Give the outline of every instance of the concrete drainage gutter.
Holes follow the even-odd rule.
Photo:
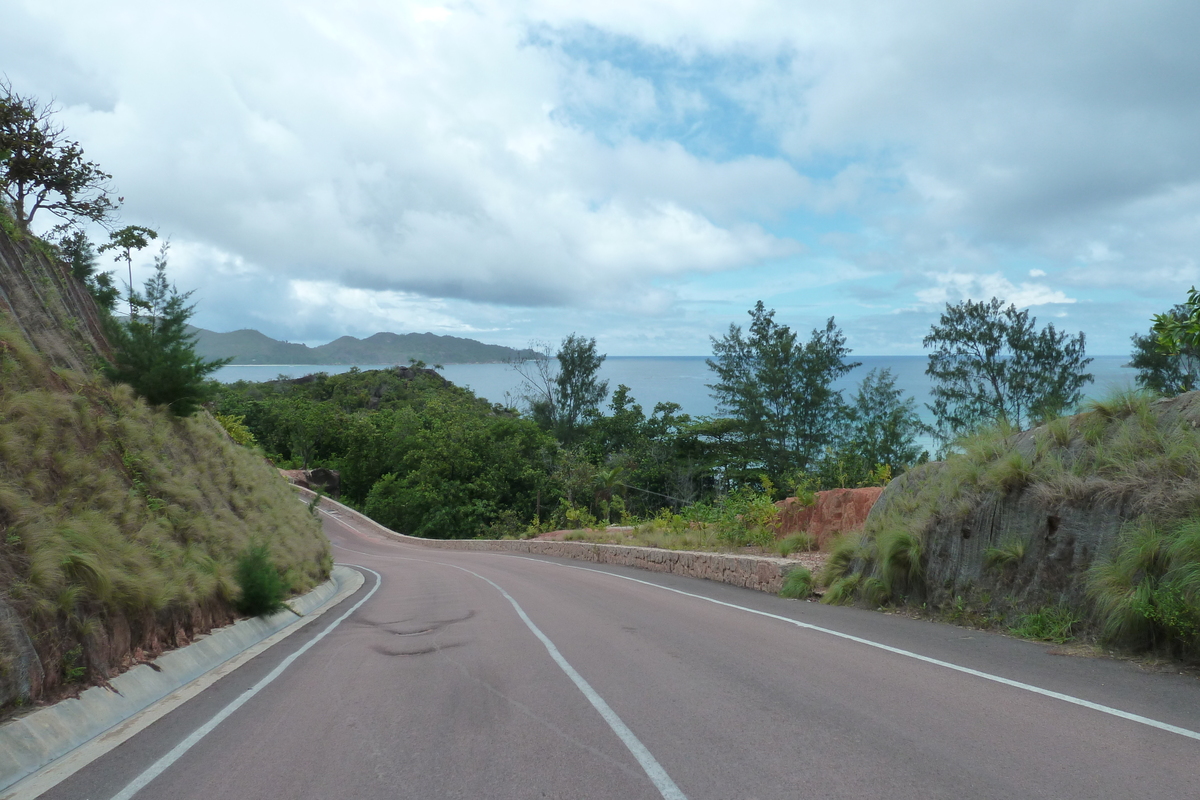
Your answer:
[[[166,653],[155,660],[153,666],[139,665],[111,680],[112,691],[101,686],[89,688],[77,698],[65,700],[0,725],[0,792],[87,742],[130,718],[188,684],[272,637],[282,639],[312,619],[311,613],[354,592],[364,582],[361,573],[347,567],[336,566],[329,581],[306,594],[288,601],[296,613],[286,610],[271,616],[243,620],[198,638],[190,645]]]
[[[778,593],[788,572],[805,564],[791,559],[691,551],[680,551],[657,548],[561,541],[529,540],[437,540],[412,537],[394,532],[349,507],[327,498],[321,498],[321,508],[331,514],[353,520],[355,524],[404,542],[437,549],[514,552],[569,558],[599,563],[634,567],[652,571],[710,580],[774,594]],[[298,486],[297,491],[310,500],[315,496],[313,492]]]

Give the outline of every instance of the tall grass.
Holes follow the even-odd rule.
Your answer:
[[[1185,397],[1171,405],[1156,406],[1157,399],[1142,392],[1124,392],[1088,405],[1082,414],[1050,420],[1032,431],[1021,432],[1004,425],[985,428],[955,442],[944,463],[915,469],[890,488],[857,537],[835,543],[818,581],[828,588],[826,602],[864,601],[876,605],[924,595],[926,540],[935,530],[950,536],[982,506],[1014,496],[1039,504],[1054,516],[1064,507],[1101,505],[1126,518],[1144,518],[1123,534],[1112,554],[1072,580],[1088,586],[1090,609],[1074,609],[1090,624],[1099,624],[1106,639],[1136,648],[1169,647],[1178,652],[1195,649],[1200,632],[1200,534],[1193,534],[1192,517],[1200,513],[1200,426]],[[1038,571],[1009,569],[1025,560],[1033,532],[1020,532],[980,551],[980,568],[992,581],[1033,580]]]
[[[332,560],[320,527],[271,466],[250,451],[230,443],[219,425],[205,414],[179,420],[147,406],[127,389],[89,376],[59,371],[56,382],[72,390],[47,389],[45,369],[19,336],[0,326],[0,589],[34,632],[51,690],[66,652],[82,646],[82,664],[98,670],[92,634],[119,619],[136,620],[135,632],[144,630],[142,621],[166,615],[187,621],[195,607],[231,606],[240,593],[233,577],[238,559],[254,542],[264,543],[296,591],[308,589],[327,576]]]
[[[1088,592],[1097,610],[1104,638],[1111,643],[1135,649],[1166,650],[1176,655],[1195,656],[1200,646],[1200,518],[1190,518],[1171,526],[1160,526],[1147,516],[1125,527],[1113,552],[1095,562],[1088,573]]]

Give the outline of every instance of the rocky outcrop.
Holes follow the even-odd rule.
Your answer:
[[[813,503],[805,505],[798,498],[792,497],[775,503],[779,510],[777,529],[780,538],[799,532],[807,532],[815,538],[818,545],[822,546],[835,534],[861,528],[865,522],[871,509],[884,491],[881,486],[852,489],[836,489],[817,492]]]

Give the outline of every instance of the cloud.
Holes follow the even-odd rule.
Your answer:
[[[939,306],[956,303],[965,300],[986,301],[994,297],[1022,308],[1053,304],[1073,304],[1078,301],[1062,292],[1040,284],[1029,282],[1014,284],[999,273],[979,275],[956,273],[947,273],[930,276],[936,284],[916,292],[917,299],[927,306]]]
[[[1200,51],[1193,42],[1200,6],[1118,0],[977,4],[848,2],[613,2],[585,5],[557,0],[324,4],[310,0],[182,3],[10,2],[0,34],[1,70],[24,91],[60,100],[63,121],[126,196],[125,222],[155,226],[170,236],[181,285],[196,286],[202,312],[236,327],[257,323],[294,339],[401,320],[442,330],[506,330],[514,317],[542,330],[588,321],[602,338],[657,347],[693,347],[756,298],[802,316],[835,313],[849,333],[860,318],[879,346],[890,346],[885,327],[907,319],[903,341],[945,302],[996,295],[1023,306],[1108,308],[1113,317],[1085,316],[1097,329],[1140,328],[1142,306],[1165,309],[1200,277],[1200,153],[1193,141],[1199,122]],[[653,315],[655,336],[632,334]]]

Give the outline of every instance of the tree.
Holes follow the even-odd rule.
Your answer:
[[[916,410],[916,402],[910,397],[903,397],[889,368],[880,370],[872,369],[863,379],[848,408],[847,436],[839,451],[854,464],[851,482],[860,483],[867,481],[870,475],[878,472],[880,467],[888,467],[891,473],[900,473],[917,461],[921,453],[916,437],[926,429]]]
[[[1153,344],[1141,342],[1135,335],[1135,361],[1139,350],[1143,350],[1141,362],[1133,365],[1139,368],[1138,383],[1167,395],[1195,389],[1200,345],[1200,294],[1194,286],[1189,290],[1187,300],[1166,313],[1154,315],[1152,328]]]
[[[44,210],[69,223],[80,219],[103,223],[118,206],[110,196],[109,181],[111,176],[101,170],[97,164],[85,160],[80,145],[66,137],[64,128],[52,121],[58,109],[51,103],[41,104],[36,99],[17,94],[6,80],[0,82],[0,187],[20,229],[27,232],[37,212]]]
[[[936,418],[936,435],[946,443],[986,423],[1003,420],[1017,428],[1052,417],[1076,405],[1082,397],[1082,387],[1093,380],[1093,376],[1083,371],[1093,359],[1085,357],[1085,338],[1082,332],[1073,338],[1049,325],[1037,331],[1036,318],[1010,304],[1006,309],[997,297],[987,302],[965,301],[948,307],[923,341],[925,348],[932,348],[926,373],[933,381],[931,410]]]
[[[576,440],[587,416],[597,414],[600,405],[608,395],[608,382],[598,380],[598,370],[607,356],[597,354],[595,338],[583,338],[573,333],[564,339],[552,362],[548,346],[543,346],[543,352],[538,358],[511,364],[525,380],[525,399],[534,420],[545,429],[553,432],[561,443],[570,444]]]
[[[845,338],[831,316],[823,329],[814,329],[808,342],[801,346],[791,328],[774,322],[774,310],[768,311],[760,300],[749,313],[752,319],[748,338],[739,326],[733,324],[724,338],[712,339],[714,358],[706,361],[719,380],[709,386],[721,409],[737,420],[743,451],[743,468],[765,471],[776,484],[787,473],[810,469],[836,439],[844,408],[840,390],[833,389],[834,382],[860,364],[845,362],[850,351],[845,345]]]
[[[1200,347],[1193,344],[1185,344],[1172,336],[1167,346],[1163,346],[1158,320],[1164,320],[1161,330],[1185,323],[1191,315],[1188,306],[1180,304],[1164,314],[1155,316],[1155,325],[1147,335],[1133,334],[1131,338],[1133,345],[1130,363],[1137,371],[1136,382],[1143,388],[1165,396],[1172,396],[1196,389],[1200,384]]]
[[[112,273],[100,271],[97,265],[97,251],[83,230],[75,229],[65,234],[59,241],[57,246],[62,259],[68,266],[73,277],[84,284],[99,306],[110,313],[114,310],[120,293],[113,282]]]
[[[110,233],[109,242],[99,247],[99,253],[115,249],[114,261],[126,261],[129,278],[128,287],[132,299],[132,255],[135,250],[139,251],[148,246],[150,241],[157,238],[157,231],[141,226],[126,226]],[[131,304],[129,312],[132,316],[133,309]]]
[[[165,406],[178,416],[187,416],[195,412],[208,394],[206,379],[209,374],[228,363],[230,359],[204,360],[195,353],[195,334],[187,333],[187,322],[194,312],[194,305],[185,304],[192,292],[181,293],[167,280],[166,273],[168,244],[164,244],[155,260],[155,273],[146,281],[143,295],[130,290],[131,316],[125,323],[113,321],[109,331],[115,354],[114,360],[105,371],[110,380],[127,383],[151,404]]]

